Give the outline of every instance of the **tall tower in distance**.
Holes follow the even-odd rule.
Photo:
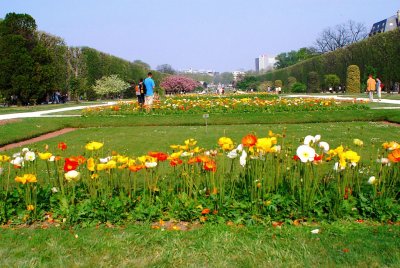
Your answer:
[[[259,58],[255,58],[255,70],[257,74],[260,70],[259,67]]]
[[[275,57],[269,57],[266,55],[260,55],[258,59],[257,57],[255,62],[256,66],[256,72],[264,72],[270,70],[271,70],[274,68],[274,64],[276,63]]]

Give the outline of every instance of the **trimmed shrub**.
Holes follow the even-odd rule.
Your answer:
[[[319,80],[318,73],[313,71],[314,72],[309,72],[307,82],[307,93],[314,93],[319,92]]]
[[[349,65],[347,69],[346,89],[346,92],[349,93],[360,93],[361,86],[360,85],[360,70],[358,66],[356,65]]]
[[[306,91],[306,85],[300,82],[296,82],[292,85],[291,90],[292,92],[297,93],[305,93]]]
[[[332,87],[333,89],[339,85],[340,83],[340,78],[335,74],[326,74],[324,78],[325,87],[330,88],[328,87]]]
[[[283,84],[282,80],[275,80],[274,85],[276,87],[282,87],[283,85]]]

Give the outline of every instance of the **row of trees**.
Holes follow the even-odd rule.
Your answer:
[[[69,96],[70,100],[81,98],[94,99],[98,96],[94,89],[97,80],[105,76],[116,75],[124,81],[137,80],[145,78],[151,66],[139,60],[132,62],[104,53],[88,47],[68,47],[62,38],[46,33],[38,31],[35,20],[29,14],[21,14],[9,13],[0,23],[0,98],[7,103],[16,103],[24,105],[51,101],[53,96],[56,91]],[[158,82],[162,76],[159,72],[153,72],[153,78]],[[124,93],[132,96],[131,90]]]
[[[279,80],[283,81],[284,87],[290,89],[289,85],[294,85],[290,82],[294,79],[298,82],[308,85],[310,80],[315,80],[319,81],[316,89],[311,91],[320,91],[321,89],[329,87],[332,83],[332,77],[327,80],[325,75],[335,75],[334,81],[333,85],[346,85],[347,77],[347,68],[351,65],[357,65],[360,70],[361,89],[364,89],[367,78],[369,74],[379,77],[384,84],[390,89],[395,82],[400,82],[400,29],[373,36],[335,51],[316,56],[288,67],[272,71],[263,75],[252,78],[248,77],[245,79],[255,81],[259,84],[264,81],[272,81]]]

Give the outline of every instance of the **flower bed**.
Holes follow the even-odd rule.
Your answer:
[[[256,96],[243,98],[231,97],[210,98],[206,97],[200,98],[168,98],[162,101],[156,101],[152,107],[152,113],[157,114],[165,114],[188,113],[196,114],[203,113],[252,113],[256,112],[267,113],[297,111],[337,111],[350,109],[355,110],[363,110],[368,108],[362,102],[350,101],[339,101],[332,99],[298,98],[276,98],[272,99],[259,97]],[[121,102],[116,105],[111,106],[88,108],[83,111],[83,115],[87,116],[108,115],[123,115],[143,113],[146,109],[139,106],[135,100],[130,102]]]
[[[12,156],[0,155],[1,205],[0,222],[22,223],[43,220],[87,224],[96,224],[100,222],[120,223],[130,221],[178,220],[208,222],[230,222],[251,224],[275,221],[333,220],[341,218],[364,218],[385,221],[398,221],[400,217],[399,195],[400,183],[400,146],[397,142],[384,143],[377,156],[370,156],[374,161],[363,161],[354,148],[365,145],[361,140],[354,140],[354,144],[333,148],[318,135],[305,137],[302,143],[293,147],[285,143],[286,133],[275,134],[271,132],[264,138],[248,133],[238,144],[228,137],[221,137],[218,141],[218,148],[207,149],[200,147],[195,139],[187,139],[181,144],[170,145],[171,152],[155,151],[136,157],[115,153],[104,155],[104,143],[88,142],[82,155],[69,156],[67,144],[61,143],[54,149],[47,148],[44,152],[35,152],[26,148]]]

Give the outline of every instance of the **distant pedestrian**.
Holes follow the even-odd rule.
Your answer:
[[[369,77],[367,81],[367,91],[369,95],[369,99],[372,103],[373,99],[373,93],[376,89],[376,83],[375,79],[372,78],[372,75],[369,75]]]
[[[152,78],[152,73],[150,72],[149,71],[148,76],[144,81],[144,84],[146,89],[145,100],[145,105],[149,108],[151,108],[152,104],[153,104],[154,94],[155,83],[153,79]]]
[[[381,80],[379,78],[376,78],[376,88],[378,99],[378,101],[381,101],[381,88],[382,90],[381,85],[382,87]]]
[[[143,81],[142,77],[139,81],[139,85],[138,83],[136,93],[138,98],[138,102],[141,108],[142,108],[145,102],[145,98],[146,90],[145,86],[143,82]]]

